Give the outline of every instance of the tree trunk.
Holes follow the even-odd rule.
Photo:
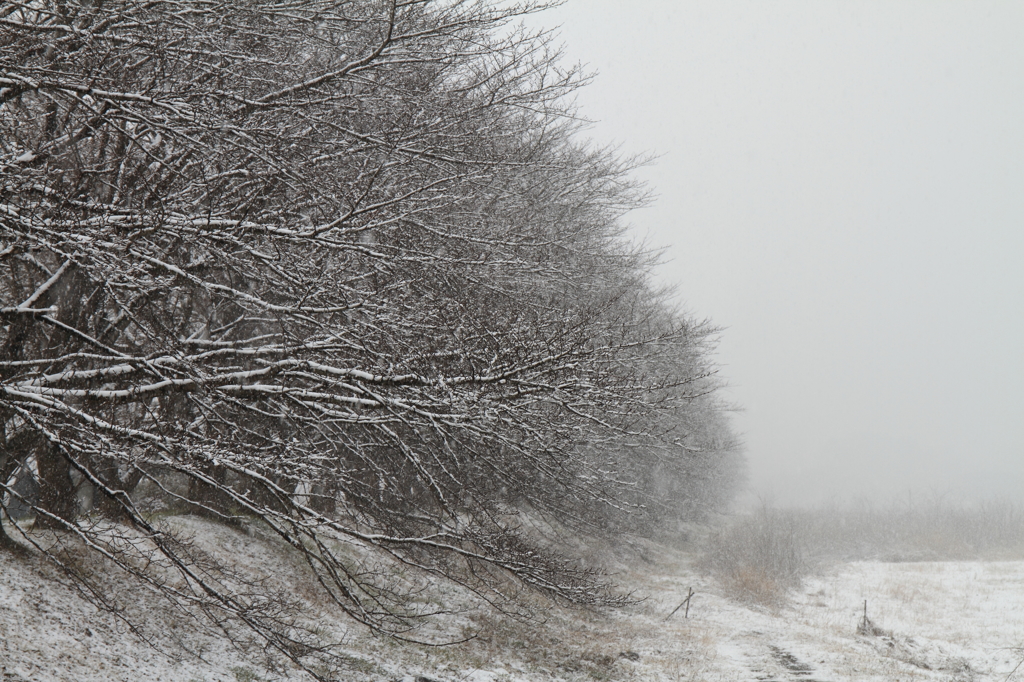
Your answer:
[[[2,503],[2,499],[4,495],[4,491],[0,489],[0,550],[9,549],[19,549],[20,547],[8,534],[4,526],[4,517],[7,517],[6,508]],[[18,460],[5,451],[0,452],[0,485],[6,485],[18,464]]]
[[[198,468],[216,483],[212,484],[193,478],[189,478],[189,488],[188,497],[192,503],[192,513],[201,516],[225,520],[230,513],[228,496],[221,488],[226,485],[226,470],[222,466],[205,465]]]
[[[132,494],[142,478],[142,473],[134,469],[124,480],[119,476],[117,464],[111,464],[97,471],[105,486],[116,493],[120,493],[117,497],[109,494],[101,488],[97,488],[94,494],[101,497],[94,503],[97,512],[104,517],[116,522],[127,522],[131,519],[125,504],[130,502]]]
[[[70,468],[68,460],[57,448],[46,442],[36,452],[39,475],[39,506],[54,516],[72,524],[77,516],[78,509],[77,498],[74,485],[70,475]],[[42,528],[62,528],[63,524],[56,520],[45,515],[37,515],[36,526]]]

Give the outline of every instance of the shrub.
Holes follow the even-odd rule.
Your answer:
[[[798,528],[797,517],[794,513],[763,505],[755,514],[739,517],[725,528],[711,536],[701,562],[703,569],[716,575],[731,594],[744,601],[773,606],[780,604],[788,590],[796,586],[809,571],[810,567]]]

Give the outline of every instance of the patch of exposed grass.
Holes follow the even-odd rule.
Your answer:
[[[709,537],[704,554],[699,563],[700,568],[715,575],[731,595],[745,602],[776,607],[784,602],[787,591],[799,585],[802,578],[809,573],[811,566],[807,558],[794,516],[790,513],[763,506],[757,513],[736,519],[733,523]]]

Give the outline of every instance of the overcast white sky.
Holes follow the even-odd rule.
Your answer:
[[[655,206],[630,215],[632,224],[651,244],[670,247],[660,277],[675,284],[689,311],[725,327],[718,354],[732,399],[746,410],[734,420],[747,443],[751,489],[784,504],[830,499],[944,494],[965,499],[990,494],[1024,501],[1024,2],[906,1],[570,0],[565,6],[536,16],[533,23],[559,27],[568,61],[585,63],[599,75],[578,97],[584,114],[597,121],[590,133],[596,140],[620,142],[624,152],[651,151],[662,157],[640,174],[660,195]]]

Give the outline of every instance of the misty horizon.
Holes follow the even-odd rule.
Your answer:
[[[718,355],[729,398],[741,408],[733,422],[747,445],[750,496],[769,496],[784,504],[936,494],[966,499],[1024,499],[1024,170],[1024,43],[1024,6],[1010,3],[648,2],[638,4],[572,1],[536,19],[543,26],[559,25],[567,61],[583,63],[597,75],[577,96],[595,144],[619,144],[624,152],[658,156],[638,174],[658,196],[652,206],[628,215],[637,239],[667,250],[659,275],[695,317],[708,317],[723,328]]]

